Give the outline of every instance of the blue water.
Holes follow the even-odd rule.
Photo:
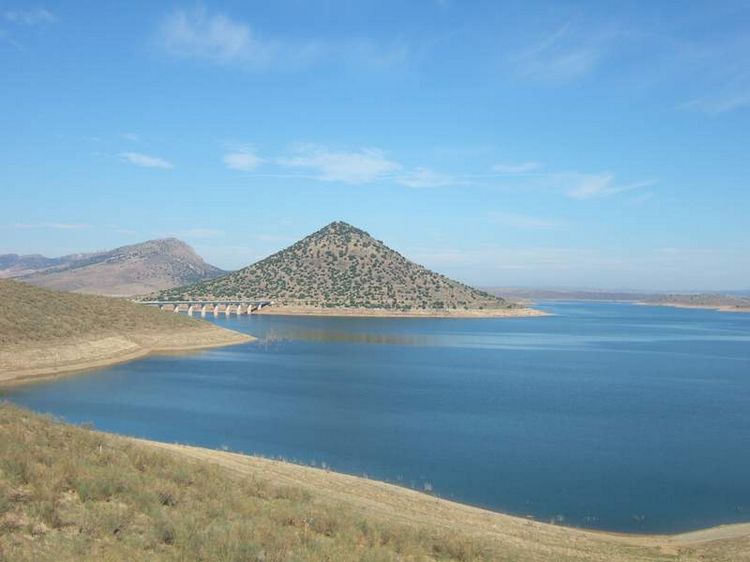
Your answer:
[[[182,356],[151,357],[84,375],[12,390],[7,396],[16,403],[75,422],[92,422],[97,428],[125,434],[280,457],[424,489],[441,496],[512,513],[579,526],[625,531],[671,532],[750,519],[750,315],[603,303],[555,303],[542,306],[557,316],[521,319],[362,319],[255,316],[215,320],[217,324],[259,336],[259,342]]]

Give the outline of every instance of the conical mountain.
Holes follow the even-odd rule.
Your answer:
[[[204,299],[265,298],[273,300],[276,305],[334,308],[364,308],[397,310],[496,309],[511,308],[510,304],[500,298],[472,288],[415,264],[363,231],[343,222],[334,222],[289,247],[258,262],[228,275],[186,287],[162,291],[158,297],[165,300]]]

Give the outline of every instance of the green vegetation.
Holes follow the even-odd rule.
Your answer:
[[[6,404],[0,404],[0,560],[28,561],[107,560],[200,560],[281,562],[286,561],[346,561],[498,560],[504,557],[473,539],[449,532],[438,533],[393,522],[389,524],[371,520],[299,488],[274,484],[251,476],[236,476],[210,463],[188,461],[117,437],[61,423]]]
[[[163,332],[173,330],[202,330],[209,326],[177,314],[170,314],[122,299],[58,292],[40,288],[17,281],[0,279],[0,301],[2,308],[0,315],[0,345],[48,343],[89,336],[125,335],[136,332]]]
[[[475,289],[431,271],[408,260],[365,232],[343,222],[334,222],[291,246],[257,263],[229,275],[190,286],[162,291],[157,296],[162,299],[269,298],[279,305],[319,307],[370,308],[399,310],[492,309],[512,308],[510,304],[503,299]]]

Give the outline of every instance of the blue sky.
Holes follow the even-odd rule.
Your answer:
[[[109,248],[156,237],[177,236],[191,243],[208,261],[227,269],[247,265],[333,220],[345,220],[368,231],[412,259],[461,280],[480,285],[694,290],[750,288],[750,9],[746,2],[614,2],[304,1],[173,3],[64,2],[0,4],[0,206],[0,252],[60,254]]]

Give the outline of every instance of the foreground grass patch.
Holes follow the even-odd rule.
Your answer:
[[[179,460],[164,452],[150,449],[121,438],[58,422],[3,403],[0,407],[0,560],[162,560],[283,561],[498,560],[501,554],[460,535],[368,520],[343,506],[332,505],[299,488],[277,485],[248,476],[236,476],[210,464]]]

